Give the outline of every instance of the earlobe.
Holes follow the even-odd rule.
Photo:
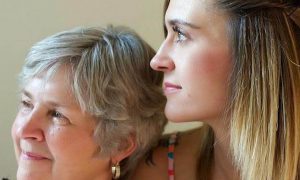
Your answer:
[[[121,175],[121,171],[120,162],[131,155],[136,149],[137,147],[136,139],[135,136],[131,135],[131,136],[127,138],[126,142],[125,142],[126,144],[119,145],[123,148],[120,148],[115,154],[111,156],[111,165],[112,175],[112,179],[119,179],[119,178]]]
[[[122,149],[117,152],[115,153],[117,154],[112,155],[111,160],[113,164],[115,164],[119,163],[123,160],[128,157],[136,150],[137,146],[136,140],[134,136],[129,136],[131,137],[127,138],[127,145]]]

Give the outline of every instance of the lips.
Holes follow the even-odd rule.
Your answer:
[[[181,90],[183,88],[179,85],[173,84],[174,83],[165,82],[164,85],[164,91],[165,95],[172,94],[170,93],[175,93]]]
[[[26,160],[44,160],[48,159],[49,160],[51,156],[50,155],[45,149],[42,145],[34,143],[35,142],[30,142],[30,140],[24,141],[26,140],[21,140],[20,143],[20,150],[21,152],[20,157]]]
[[[50,159],[42,155],[37,153],[31,152],[22,151],[21,153],[21,157],[27,160],[47,160]]]

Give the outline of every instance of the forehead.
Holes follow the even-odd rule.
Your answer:
[[[200,16],[201,15],[205,15],[212,6],[211,0],[170,0],[170,3],[167,10],[166,15],[166,19],[171,18],[181,19],[184,18],[195,18]]]
[[[51,98],[56,98],[62,100],[73,100],[74,99],[68,76],[69,74],[66,68],[60,68],[55,71],[49,76],[47,76],[47,72],[42,73],[36,76],[35,76],[28,80],[24,87],[24,91],[28,92],[37,98],[41,98],[43,99],[53,97]]]
[[[220,9],[217,5],[215,0],[171,0],[165,15],[165,19],[166,25],[170,24],[173,20],[178,20],[181,22],[186,22],[196,27],[199,27],[197,31],[202,35],[204,35],[211,40],[218,42],[228,42],[227,36],[228,32],[228,20],[229,16],[226,11]]]

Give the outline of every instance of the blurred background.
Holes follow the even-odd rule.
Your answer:
[[[128,0],[124,1],[116,0],[89,0],[85,1],[79,0],[65,0],[37,1],[29,0],[25,1],[11,0],[1,0],[0,13],[0,20],[1,24],[0,31],[0,124],[0,179],[7,178],[14,180],[17,166],[16,164],[12,142],[10,134],[10,129],[16,114],[18,101],[17,94],[18,92],[17,77],[29,48],[36,42],[48,36],[58,32],[80,26],[105,26],[108,24],[129,26],[135,30],[148,42],[157,50],[163,39],[162,25],[163,21],[162,9],[163,5],[163,0]],[[168,125],[165,132],[179,131],[194,127],[198,125],[194,123],[179,124],[170,124]]]

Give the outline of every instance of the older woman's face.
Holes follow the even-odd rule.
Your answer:
[[[157,53],[151,62],[151,67],[156,70],[164,72],[164,92],[167,98],[167,102],[165,110],[166,115],[170,120],[179,122],[182,121],[190,121],[199,120],[211,123],[213,119],[218,119],[224,110],[228,92],[228,79],[231,69],[231,57],[228,42],[226,25],[227,19],[227,15],[219,10],[212,8],[214,2],[210,0],[171,0],[165,16],[165,24],[167,28],[168,34]]]
[[[95,126],[95,122],[93,118],[87,114],[83,113],[80,108],[75,102],[65,77],[65,73],[61,68],[56,75],[45,83],[44,79],[40,77],[33,78],[24,88],[22,92],[20,107],[12,129],[12,133],[18,165],[17,176],[18,180],[42,180],[59,179],[63,180],[68,179],[72,179],[81,180],[98,178],[103,179],[110,174],[110,162],[109,158],[102,157],[100,158],[98,153],[99,147],[94,141],[93,136],[93,131]]]

